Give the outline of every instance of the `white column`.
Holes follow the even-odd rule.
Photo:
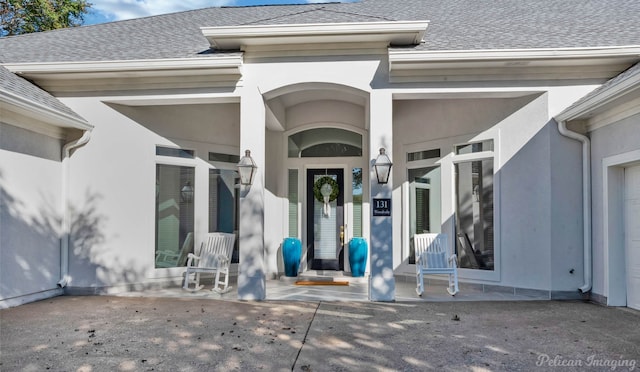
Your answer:
[[[391,173],[388,184],[378,184],[373,164],[379,153],[379,148],[385,148],[393,163],[392,150],[393,137],[392,130],[392,94],[388,91],[379,91],[373,90],[370,97],[370,173],[371,216],[370,233],[370,267],[369,300],[374,301],[395,301],[395,282],[393,268],[393,238],[392,217],[393,213],[389,216],[374,216],[373,211],[375,207],[374,199],[392,199],[393,177]],[[402,207],[392,203],[391,208]]]
[[[258,167],[252,186],[240,185],[239,228],[239,261],[238,284],[238,299],[243,300],[264,300],[266,296],[266,285],[264,255],[264,183],[265,161],[265,105],[261,94],[255,86],[244,87],[241,97],[240,118],[240,134],[241,156],[244,156],[245,150],[250,150],[253,159]]]

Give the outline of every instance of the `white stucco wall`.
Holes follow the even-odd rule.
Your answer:
[[[452,161],[446,159],[455,144],[490,138],[495,140],[496,204],[499,270],[490,278],[462,272],[461,278],[484,283],[544,290],[569,290],[578,284],[567,272],[576,265],[575,277],[580,276],[579,225],[581,211],[571,190],[579,173],[579,154],[571,142],[561,138],[550,119],[552,113],[565,107],[590,90],[593,86],[547,87],[492,86],[491,82],[479,83],[480,87],[454,89],[441,84],[422,87],[416,99],[393,101],[392,124],[374,120],[370,116],[391,114],[391,101],[396,92],[406,97],[417,87],[390,86],[385,54],[362,57],[338,57],[328,60],[276,58],[253,63],[248,58],[243,67],[243,77],[236,90],[217,103],[192,104],[188,93],[163,103],[163,92],[146,100],[156,104],[136,105],[137,96],[67,97],[62,101],[95,126],[91,140],[71,162],[71,200],[77,224],[71,248],[71,288],[91,288],[128,286],[180,277],[182,269],[153,269],[154,236],[155,166],[157,162],[196,167],[196,245],[207,229],[207,204],[197,202],[206,199],[207,171],[212,165],[206,160],[208,151],[237,154],[249,148],[259,166],[257,183],[247,193],[258,202],[262,214],[260,234],[251,240],[264,256],[264,267],[255,266],[256,272],[264,269],[268,278],[281,271],[279,245],[287,234],[286,176],[288,166],[298,167],[302,180],[306,168],[332,166],[350,167],[361,166],[367,175],[378,148],[387,141],[394,161],[392,190],[394,210],[392,229],[393,268],[401,272],[412,272],[411,268],[403,264],[402,185],[406,177],[406,152],[442,148],[443,168],[443,200],[452,200]],[[316,124],[335,125],[364,133],[363,159],[326,159],[309,163],[304,159],[286,159],[285,132]],[[362,94],[362,105],[329,99],[324,95],[313,102],[282,106],[288,99],[295,102],[298,97],[289,97],[274,105],[273,115],[285,120],[281,129],[264,129],[265,110],[258,106],[278,97],[274,92],[303,83],[312,89],[328,84]],[[196,150],[197,160],[160,159],[154,154],[156,145],[173,146]],[[443,230],[453,237],[453,204],[443,205]],[[365,237],[369,237],[370,211],[365,204]],[[381,109],[370,106],[369,98],[377,94]],[[254,194],[264,186],[264,194]],[[251,102],[246,108],[239,102]]]
[[[551,283],[550,267],[551,259],[551,228],[550,224],[551,206],[551,191],[553,187],[550,180],[551,156],[551,145],[549,136],[547,110],[547,95],[540,95],[517,112],[510,116],[502,126],[500,134],[500,166],[497,173],[500,192],[499,201],[500,224],[501,274],[501,285],[535,289],[550,289]]]
[[[60,278],[60,231],[62,203],[61,197],[62,177],[61,154],[62,140],[0,122],[0,307],[17,305],[23,302],[53,295],[57,292],[57,283]]]
[[[287,229],[288,219],[287,180],[289,166],[297,169],[296,165],[288,164],[287,151],[287,137],[297,130],[303,130],[315,125],[336,126],[347,129],[365,129],[365,116],[363,107],[349,102],[330,100],[318,100],[316,101],[299,103],[285,109],[279,116],[282,121],[283,130],[266,130],[266,164],[265,183],[266,187],[265,202],[266,213],[272,217],[265,219],[265,249],[268,278],[273,278],[279,273],[283,273],[281,246],[283,239],[289,236]],[[299,184],[303,185],[304,171],[300,168],[299,173],[300,180]],[[302,215],[302,208],[298,214]]]
[[[548,92],[510,98],[440,99],[405,100],[396,101],[394,105],[394,181],[396,188],[406,180],[406,152],[440,148],[443,159],[440,163],[442,168],[443,231],[454,237],[453,178],[453,166],[450,160],[454,145],[468,141],[493,138],[495,143],[494,160],[495,168],[494,193],[497,271],[493,276],[473,270],[461,270],[460,277],[474,282],[543,290],[576,290],[582,277],[581,210],[580,187],[580,146],[559,136],[554,122],[549,120],[549,109],[558,103],[550,104],[548,100],[558,94],[552,89]],[[394,262],[399,272],[412,273],[413,269],[405,264],[408,247],[403,247],[403,254],[396,248]],[[394,246],[399,247],[404,243],[400,232],[403,224],[398,213],[394,222]],[[574,89],[573,94],[580,94],[581,89]],[[569,274],[570,268],[575,268],[574,274]],[[396,192],[396,200],[403,192]]]
[[[550,264],[551,278],[551,290],[555,291],[576,292],[584,283],[583,246],[584,248],[582,178],[582,147],[580,142],[565,137],[560,135],[556,123],[552,121],[548,126],[551,147],[550,158],[550,181],[551,189],[550,212],[550,228],[551,234],[550,238],[551,256]]]
[[[365,58],[355,57],[340,57],[332,61],[314,62],[311,57],[308,61],[302,62],[295,58],[276,58],[258,63],[252,63],[248,58],[244,70],[243,86],[257,85],[264,96],[271,99],[271,110],[281,121],[279,130],[266,130],[264,214],[264,248],[267,279],[274,278],[277,273],[283,274],[281,244],[284,238],[288,236],[288,216],[287,183],[288,169],[298,169],[300,179],[299,186],[304,194],[304,183],[307,168],[332,166],[345,167],[345,177],[352,166],[365,167],[365,160],[328,158],[320,160],[302,159],[288,159],[286,137],[293,132],[310,128],[317,125],[337,127],[362,133],[367,125],[367,117],[364,105],[367,100],[361,97],[362,105],[341,100],[343,96],[342,89],[351,92],[354,88],[365,92],[371,90],[371,83],[375,78],[381,60],[386,56],[369,56]],[[311,101],[305,100],[308,91],[324,90],[336,89],[337,96],[321,94]],[[298,218],[305,219],[305,206],[301,204]],[[284,89],[283,95],[292,92],[293,97],[278,98],[280,89]],[[299,233],[304,242],[306,234],[304,222]],[[367,138],[364,134],[364,152],[368,149]],[[301,269],[306,268],[306,262],[302,262]],[[305,256],[306,247],[303,247],[303,261]],[[299,203],[304,201],[301,193]],[[368,233],[368,223],[364,224]],[[243,92],[244,86],[238,90]]]
[[[157,163],[196,167],[196,173],[194,202],[196,207],[195,244],[199,244],[202,238],[208,231],[208,210],[207,195],[208,169],[214,166],[207,161],[209,151],[239,155],[239,105],[230,103],[223,104],[140,106],[108,105],[102,102],[114,97],[65,98],[64,102],[95,126],[90,142],[82,149],[83,155],[72,158],[70,166],[70,202],[74,211],[70,258],[71,291],[77,288],[90,292],[105,287],[114,287],[114,291],[134,285],[172,278],[180,278],[183,269],[154,269],[155,229],[155,176]],[[196,159],[156,157],[155,150],[158,145],[196,150]]]

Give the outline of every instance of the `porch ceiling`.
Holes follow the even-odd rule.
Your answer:
[[[287,108],[300,104],[314,101],[329,100],[341,101],[365,107],[366,103],[366,98],[353,94],[349,92],[332,90],[312,89],[314,90],[308,90],[285,94],[279,97],[282,104]]]
[[[280,88],[265,94],[265,98],[267,107],[267,130],[283,131],[286,127],[286,110],[292,107],[310,102],[329,101],[336,101],[345,102],[365,108],[368,104],[368,93],[346,86],[337,86],[333,84],[313,83],[299,84]]]

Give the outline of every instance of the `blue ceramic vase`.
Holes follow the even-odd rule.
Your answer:
[[[355,237],[350,240],[349,247],[349,260],[351,271],[353,277],[363,277],[365,272],[367,259],[368,251],[367,243],[365,239],[360,237]]]
[[[285,238],[282,245],[282,251],[284,263],[285,272],[285,276],[290,277],[297,277],[301,258],[301,253],[302,249],[300,240],[296,238]]]

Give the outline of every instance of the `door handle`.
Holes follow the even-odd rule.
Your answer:
[[[340,226],[340,245],[344,245],[344,226]]]

